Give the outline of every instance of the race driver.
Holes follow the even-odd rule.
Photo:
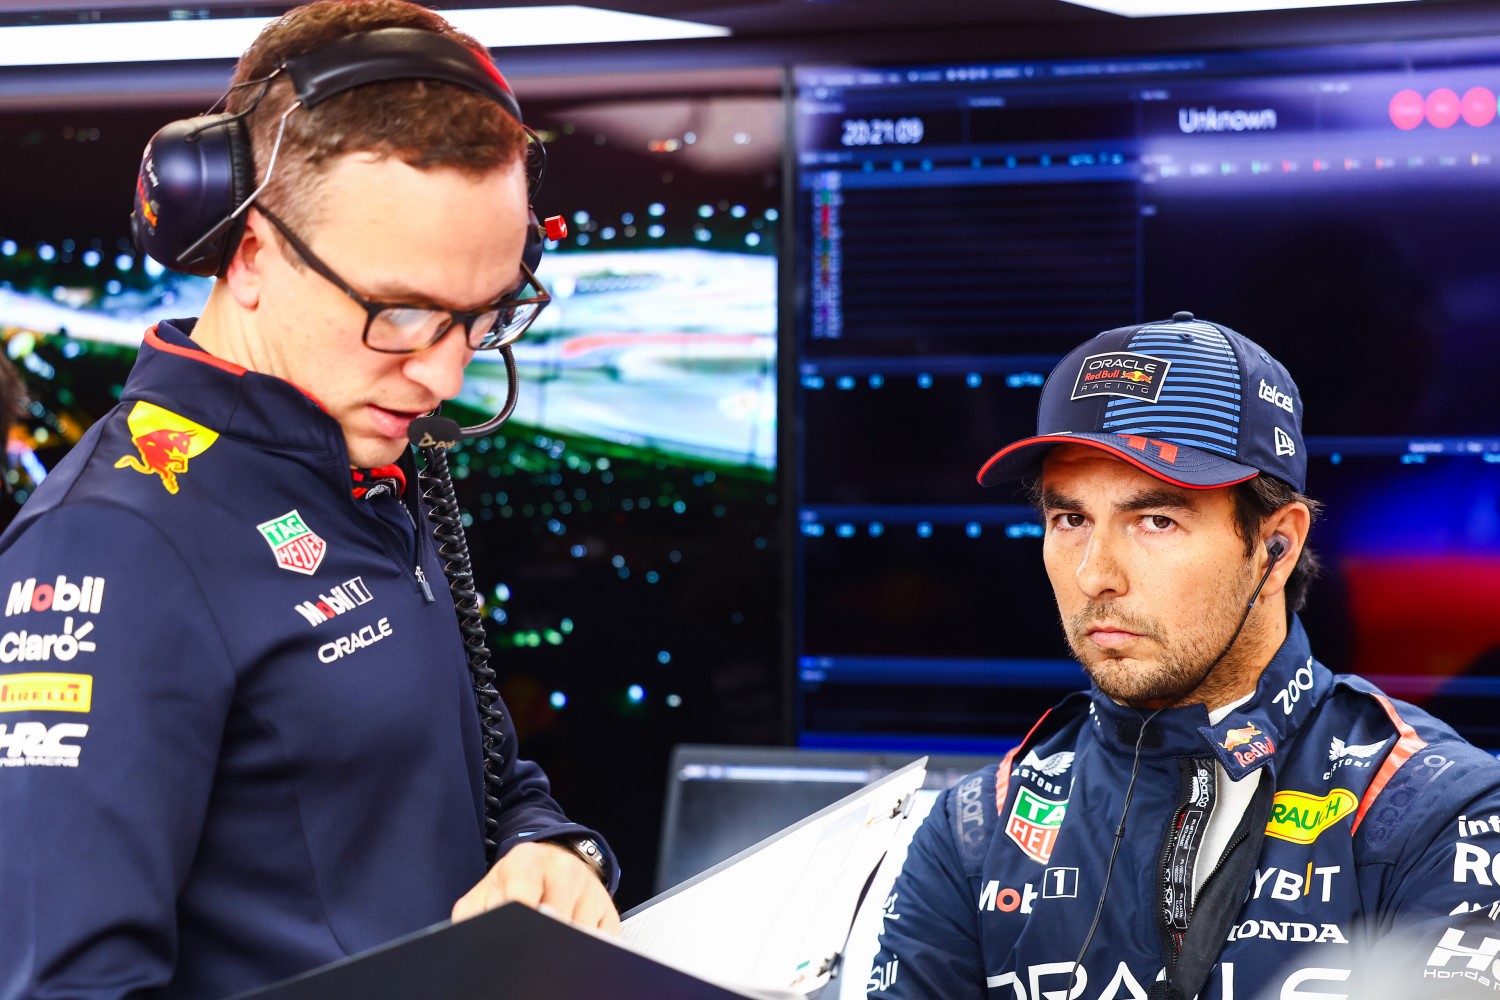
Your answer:
[[[117,407],[91,428],[26,505],[0,544],[0,595],[6,602],[0,657],[0,998],[219,997],[243,992],[509,900],[544,905],[589,927],[613,928],[616,869],[602,838],[564,816],[537,765],[516,758],[514,732],[502,706],[491,764],[498,773],[494,865],[487,864],[482,735],[475,686],[411,461],[407,425],[458,392],[466,363],[519,313],[523,247],[530,241],[525,131],[497,96],[440,79],[387,79],[293,108],[293,78],[313,63],[335,78],[349,38],[361,53],[374,35],[457,65],[456,76],[504,87],[484,48],[426,9],[392,0],[306,5],[271,23],[239,62],[229,112],[246,111],[257,183],[278,153],[272,182],[254,195],[200,319],[165,322],[149,331]],[[150,205],[151,226],[172,223]]]
[[[918,832],[888,901],[867,992],[877,997],[1014,1000],[1245,1000],[1317,1000],[1492,995],[1500,977],[1500,764],[1419,708],[1394,700],[1358,676],[1336,675],[1316,659],[1297,615],[1317,567],[1306,545],[1319,506],[1305,495],[1303,400],[1289,373],[1262,348],[1230,329],[1179,312],[1172,319],[1106,331],[1065,356],[1042,388],[1037,434],[1004,447],[980,469],[984,486],[1024,479],[1045,522],[1043,555],[1067,641],[1093,684],[1050,709],[1001,763],[970,776],[943,796]]]

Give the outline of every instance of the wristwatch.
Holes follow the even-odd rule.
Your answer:
[[[607,889],[609,882],[608,860],[603,850],[593,838],[578,834],[567,834],[551,838],[546,841],[568,849],[574,853],[589,866]]]

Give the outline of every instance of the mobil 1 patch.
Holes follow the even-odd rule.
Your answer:
[[[1091,355],[1083,360],[1076,377],[1071,399],[1075,400],[1104,395],[1120,396],[1155,403],[1158,399],[1167,372],[1172,362],[1144,354],[1126,351]]]

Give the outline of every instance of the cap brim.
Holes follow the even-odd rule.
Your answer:
[[[1058,433],[1027,438],[1010,444],[991,457],[979,471],[978,480],[981,485],[990,486],[1012,481],[1039,470],[1044,457],[1052,448],[1062,444],[1084,445],[1101,450],[1169,484],[1189,489],[1211,489],[1229,486],[1249,480],[1260,473],[1257,469],[1190,446],[1169,444],[1164,447],[1160,442],[1108,433]],[[1131,447],[1130,441],[1142,441],[1143,447]]]

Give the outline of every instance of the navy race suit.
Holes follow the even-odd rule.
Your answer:
[[[118,406],[89,430],[32,497],[0,543],[0,800],[0,998],[221,997],[354,954],[443,919],[484,874],[479,717],[454,610],[434,547],[391,488],[355,499],[340,425],[293,385],[213,359],[188,338],[192,324],[178,321],[149,332]],[[539,767],[514,757],[514,732],[507,732],[501,846],[583,830],[563,816]]]
[[[869,994],[875,997],[1012,1000],[1204,998],[1208,1000],[1355,1000],[1455,995],[1442,991],[1463,984],[1495,997],[1500,974],[1500,764],[1423,711],[1392,699],[1358,676],[1336,676],[1312,657],[1300,622],[1293,620],[1287,639],[1263,674],[1252,698],[1212,727],[1202,705],[1164,711],[1141,733],[1142,715],[1095,692],[1073,695],[1051,710],[1001,764],[976,773],[945,793],[918,832],[887,904],[879,952],[869,976]],[[1171,868],[1183,832],[1216,761],[1234,781],[1261,770],[1259,786],[1242,820],[1200,891],[1184,936],[1169,928]],[[1071,993],[1068,977],[1096,910],[1140,737],[1140,769],[1100,922]],[[1378,965],[1384,977],[1362,987],[1360,978]]]

